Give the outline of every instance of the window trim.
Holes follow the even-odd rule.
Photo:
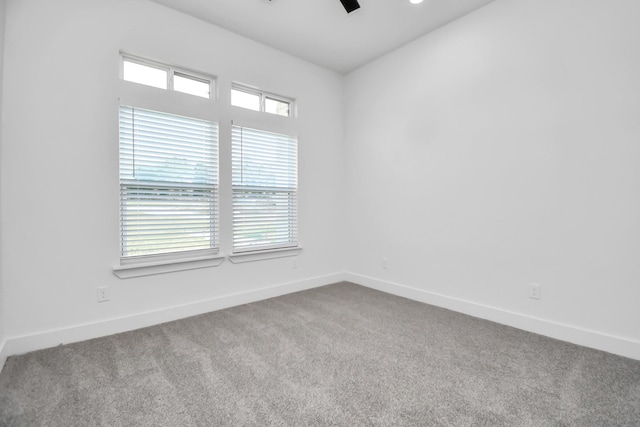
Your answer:
[[[294,257],[300,254],[303,248],[298,243],[298,246],[275,249],[267,249],[239,252],[229,254],[227,257],[232,264],[237,264],[249,262],[273,259],[288,257]]]
[[[137,277],[168,273],[187,270],[214,267],[218,266],[223,263],[226,257],[221,255],[208,255],[206,256],[178,258],[177,257],[151,261],[143,262],[136,260],[138,262],[126,262],[119,265],[113,266],[113,273],[121,279],[125,279]]]

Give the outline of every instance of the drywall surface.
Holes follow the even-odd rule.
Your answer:
[[[475,304],[638,343],[640,339],[640,220],[640,25],[640,3],[634,0],[604,2],[597,0],[499,0],[348,75],[345,82],[348,207],[351,257],[348,270],[357,275]],[[528,298],[528,285],[541,284],[541,300]]]
[[[0,0],[0,162],[2,158],[2,132],[3,127],[2,125],[3,117],[2,113],[3,109],[3,88],[4,50],[5,19],[6,11],[6,5],[5,0]],[[2,249],[0,246],[0,371],[4,363],[3,348],[5,340],[4,329],[4,320],[5,314],[3,292],[2,269]],[[0,242],[2,242],[3,227],[2,212],[2,196],[0,193]]]
[[[30,336],[118,319],[118,329],[127,329],[127,318],[237,295],[247,295],[256,289],[294,283],[306,283],[345,269],[336,236],[341,225],[342,187],[342,77],[333,73],[146,0],[8,0],[3,103],[5,112],[2,146],[2,251],[6,338]],[[120,87],[119,64],[121,51],[215,75],[218,79],[219,106],[214,109],[221,125],[220,158],[227,158],[227,166],[221,167],[221,182],[229,182],[230,124],[235,115],[228,105],[231,81],[250,84],[267,91],[295,97],[298,105],[297,132],[299,139],[299,233],[303,250],[294,269],[292,257],[231,265],[228,261],[217,267],[121,280],[111,270],[119,261],[118,111]],[[221,221],[223,253],[229,249],[230,195],[227,190],[222,196]],[[106,286],[110,289],[110,302],[97,303],[96,288]],[[152,321],[170,320],[154,313]]]

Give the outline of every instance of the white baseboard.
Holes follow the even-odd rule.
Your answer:
[[[629,339],[552,321],[477,303],[472,301],[465,300],[406,286],[400,284],[351,273],[345,273],[344,280],[384,292],[484,319],[560,340],[638,360],[640,360],[640,342]]]
[[[640,360],[640,342],[530,316],[473,302],[352,273],[336,273],[218,297],[211,299],[174,307],[60,329],[45,331],[36,334],[7,338],[0,346],[0,372],[8,357],[33,351],[133,330],[192,316],[236,306],[343,281],[347,281],[391,294],[492,321],[553,338],[631,358]]]
[[[91,323],[83,324],[61,329],[51,330],[29,335],[8,338],[2,347],[0,353],[0,371],[7,357],[52,347],[120,333],[155,325],[218,310],[271,298],[338,282],[344,280],[344,274],[340,273],[315,277],[223,296],[174,307]]]

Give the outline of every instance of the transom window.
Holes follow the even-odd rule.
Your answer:
[[[272,114],[288,117],[292,115],[292,108],[293,100],[276,95],[270,94],[239,85],[233,85],[231,91],[231,105],[256,111],[260,111]]]
[[[163,89],[185,93],[209,99],[213,98],[215,78],[210,76],[176,68],[165,64],[125,55],[122,55],[122,78],[127,81]]]

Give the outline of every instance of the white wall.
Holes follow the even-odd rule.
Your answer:
[[[5,0],[0,0],[0,162],[2,158],[2,130],[3,92],[3,80],[4,58],[4,43],[5,23],[6,5]],[[4,366],[4,360],[3,349],[5,341],[4,326],[4,318],[5,316],[3,292],[2,269],[2,247],[1,249],[3,223],[2,218],[2,198],[0,195],[0,367]]]
[[[640,197],[640,25],[640,2],[633,0],[499,0],[348,75],[346,82],[346,129],[351,270],[357,280],[508,323],[640,358]],[[534,282],[542,285],[542,300],[527,299],[527,284]],[[382,257],[388,258],[388,269],[381,268]]]
[[[10,339],[11,353],[107,333],[111,333],[269,295],[330,283],[345,266],[336,239],[341,226],[342,186],[342,76],[330,72],[146,0],[8,0],[7,22],[2,163],[3,273],[6,337]],[[299,109],[299,210],[300,236],[304,249],[294,270],[291,257],[236,265],[226,262],[218,267],[122,280],[111,274],[119,259],[118,222],[118,79],[119,50],[217,75],[220,86],[220,103],[228,103],[231,80],[252,84],[269,91],[297,97]],[[110,286],[111,302],[97,304],[96,287]],[[229,141],[221,141],[221,155],[229,154]],[[228,107],[222,117],[228,129],[231,117]],[[255,293],[251,292],[275,286],[279,288]],[[173,307],[179,308],[163,314],[162,310]],[[102,322],[125,317],[117,322]]]

